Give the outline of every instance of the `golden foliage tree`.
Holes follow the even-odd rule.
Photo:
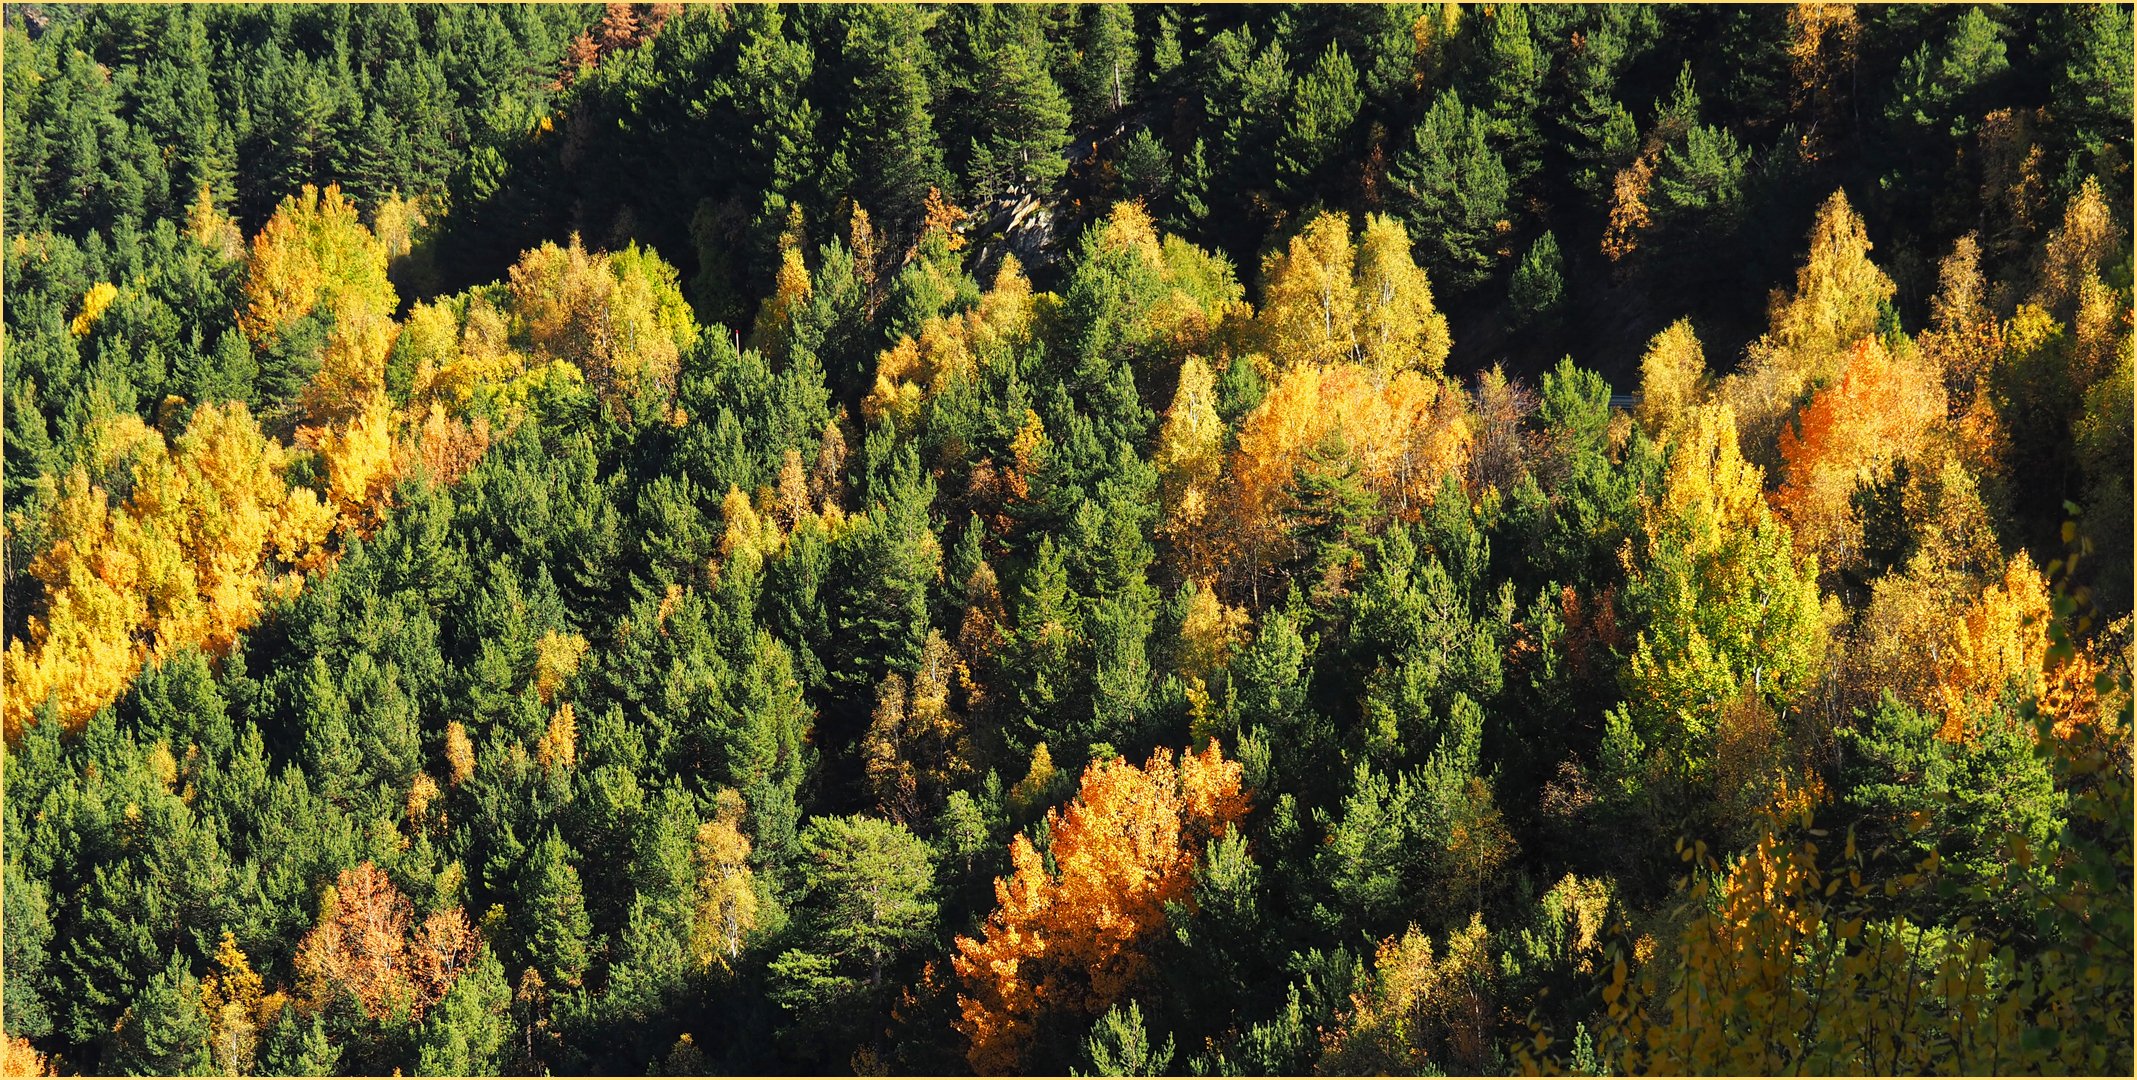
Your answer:
[[[1650,339],[1641,359],[1641,399],[1635,409],[1636,419],[1651,436],[1661,439],[1675,428],[1676,421],[1704,402],[1710,387],[1703,349],[1688,319],[1679,319]]]
[[[84,294],[79,311],[69,325],[69,332],[76,338],[86,337],[118,296],[118,288],[109,282],[97,282]]]
[[[355,311],[390,318],[399,300],[386,274],[387,248],[362,224],[355,205],[332,184],[323,191],[306,184],[298,194],[286,197],[253,240],[243,288],[238,324],[257,346],[265,347],[292,323],[312,313],[324,301],[339,318]]]
[[[922,821],[924,811],[968,771],[971,753],[966,726],[949,702],[954,686],[963,680],[964,666],[939,630],[930,630],[922,650],[921,665],[909,683],[894,671],[878,686],[876,707],[862,745],[862,757],[869,788],[887,814],[902,824]]]
[[[1053,787],[1058,775],[1049,747],[1044,741],[1039,741],[1034,747],[1029,757],[1026,773],[1007,793],[1009,803],[1019,816],[1030,815]]]
[[[759,899],[754,875],[749,863],[752,843],[741,827],[747,806],[739,792],[723,788],[716,795],[714,819],[700,825],[696,834],[697,910],[693,938],[694,953],[700,966],[730,970],[749,934],[759,926]]]
[[[794,313],[807,303],[814,287],[803,254],[804,233],[801,207],[791,207],[787,226],[780,239],[780,266],[775,277],[773,292],[761,303],[753,330],[754,344],[768,356],[782,361],[788,356]]]
[[[1265,347],[1281,367],[1299,364],[1326,364],[1353,359],[1357,352],[1357,299],[1353,281],[1355,257],[1348,224],[1342,215],[1325,211],[1312,219],[1281,253],[1272,252],[1264,263],[1264,300],[1259,316]]]
[[[7,1033],[0,1041],[0,1074],[9,1077],[38,1077],[54,1075],[53,1068],[43,1054],[39,1053],[27,1039]]]
[[[1181,626],[1179,664],[1182,673],[1195,680],[1206,680],[1227,664],[1232,652],[1244,639],[1249,617],[1244,609],[1224,604],[1206,582],[1190,582],[1192,590]]]
[[[242,232],[234,218],[217,209],[210,186],[202,183],[197,190],[194,201],[188,206],[184,232],[191,239],[214,252],[226,261],[234,261],[245,257],[246,247]]]
[[[2010,560],[2000,581],[1987,584],[1966,610],[1949,624],[1950,647],[1942,653],[1938,667],[1938,691],[1946,721],[1940,733],[1947,739],[1964,740],[1974,719],[1986,713],[2014,682],[2028,698],[2037,697],[2043,688],[2049,641],[2050,606],[2047,583],[2028,555],[2021,551]]]
[[[1992,378],[2006,351],[2003,328],[1990,308],[1987,286],[1980,268],[1981,250],[1974,234],[1970,233],[1956,241],[1953,250],[1940,264],[1940,288],[1931,303],[1931,325],[1915,338],[1923,358],[1943,380],[1955,443],[1968,467],[1981,476],[1998,476],[2005,460],[2003,420],[1992,393]]]
[[[1217,495],[1216,484],[1222,468],[1225,427],[1215,408],[1214,376],[1202,358],[1190,355],[1180,367],[1178,384],[1160,430],[1153,462],[1158,472],[1161,503],[1164,511],[1158,530],[1179,544],[1193,546],[1205,538],[1205,520]]]
[[[1355,275],[1359,337],[1363,362],[1378,372],[1412,368],[1432,375],[1441,372],[1452,343],[1446,317],[1437,310],[1426,272],[1413,260],[1411,239],[1398,218],[1380,214],[1369,214],[1360,236]]]
[[[563,702],[553,713],[536,747],[536,762],[544,771],[568,772],[576,765],[578,736],[575,712],[570,702]]]
[[[534,685],[539,699],[546,704],[553,700],[557,692],[577,671],[590,646],[586,638],[579,634],[549,630],[537,641],[535,652]]]
[[[330,424],[345,421],[361,413],[367,405],[384,399],[386,363],[400,328],[391,318],[391,313],[369,310],[358,298],[343,293],[327,301],[334,312],[333,326],[319,356],[319,367],[299,396],[306,418],[317,424]]]
[[[1940,289],[1931,301],[1931,325],[1917,337],[1917,345],[1944,377],[1951,410],[1963,410],[1973,399],[1977,388],[2004,351],[2000,326],[1990,309],[1987,286],[1980,267],[1981,252],[1975,234],[1969,233],[1955,242],[1953,249],[1939,264]]]
[[[1242,420],[1236,447],[1228,462],[1220,537],[1211,544],[1210,564],[1188,566],[1189,575],[1235,579],[1242,573],[1256,573],[1277,545],[1288,542],[1283,514],[1292,507],[1291,489],[1298,469],[1324,441],[1339,436],[1356,458],[1360,483],[1378,497],[1383,510],[1411,521],[1435,498],[1444,477],[1458,473],[1466,462],[1473,430],[1464,395],[1440,380],[1408,369],[1381,380],[1361,366],[1347,362],[1330,365],[1303,364],[1284,371],[1263,401]]]
[[[1413,259],[1408,234],[1398,220],[1371,214],[1355,248],[1347,220],[1340,214],[1325,211],[1313,218],[1282,252],[1271,252],[1264,265],[1264,303],[1258,319],[1262,348],[1283,368],[1301,364],[1363,363],[1380,374],[1407,369],[1437,374],[1451,345],[1445,317],[1435,309],[1429,280]]]
[[[343,423],[323,429],[304,429],[299,436],[315,443],[325,466],[327,494],[343,529],[367,533],[383,520],[389,491],[399,478],[402,462],[396,442],[398,416],[382,394],[366,398],[358,412]]]
[[[1600,249],[1613,262],[1621,261],[1638,250],[1641,239],[1652,223],[1652,212],[1649,203],[1658,154],[1644,151],[1628,165],[1614,173],[1612,184],[1612,201]]]
[[[261,977],[254,972],[245,953],[238,947],[234,934],[225,930],[215,957],[215,972],[202,979],[200,987],[203,1008],[210,1024],[210,1052],[225,1075],[249,1075],[260,1031],[281,1012],[287,996],[279,991],[266,993]]]
[[[952,964],[962,984],[956,1027],[971,1041],[967,1059],[978,1073],[1014,1072],[1039,1015],[1056,1011],[1094,1017],[1119,1000],[1142,974],[1150,936],[1163,928],[1167,902],[1188,902],[1194,866],[1207,841],[1246,812],[1239,764],[1225,760],[1213,741],[1202,754],[1156,751],[1140,769],[1118,758],[1095,762],[1085,771],[1079,794],[1066,808],[1048,812],[1052,872],[1027,837],[1020,835],[1011,844],[1012,873],[996,882],[997,907],[984,924],[983,938],[958,937]]]
[[[2064,218],[2042,248],[2040,279],[2031,301],[2055,313],[2069,313],[2085,280],[2099,271],[2115,253],[2123,231],[2116,225],[2097,179],[2089,175],[2066,207]]]
[[[1323,1052],[1315,1071],[1323,1075],[1421,1075],[1430,1067],[1463,1071],[1480,1070],[1491,1061],[1493,1030],[1497,1022],[1496,983],[1488,933],[1480,915],[1473,916],[1466,927],[1447,933],[1444,956],[1435,958],[1430,938],[1413,925],[1400,937],[1383,940],[1375,956],[1372,971],[1352,995],[1336,1026],[1322,1034]]]
[[[984,366],[1008,362],[1030,338],[1037,309],[1030,284],[1014,257],[1005,257],[991,287],[983,294],[979,305],[961,313],[932,316],[923,323],[918,336],[906,335],[879,355],[874,385],[862,403],[863,417],[872,423],[887,415],[909,424],[917,417],[920,402],[951,379],[970,377]]]
[[[94,424],[88,461],[61,478],[47,524],[52,545],[32,559],[28,572],[44,587],[44,610],[28,618],[26,635],[10,643],[5,662],[7,731],[12,739],[49,698],[62,723],[77,724],[118,694],[146,662],[195,645],[219,653],[256,620],[270,591],[295,583],[283,571],[314,564],[333,519],[312,492],[286,483],[292,453],[263,434],[242,402],[198,407],[174,444],[126,413]],[[131,488],[124,501],[113,501],[106,486],[118,482]]]
[[[681,356],[693,347],[700,331],[681,293],[676,270],[650,252],[633,245],[618,253],[588,253],[575,234],[564,248],[548,242],[525,253],[507,274],[513,336],[531,351],[573,364],[605,403],[628,416],[633,399],[641,392],[672,393]]]
[[[1645,621],[1619,674],[1625,702],[1613,717],[1603,750],[1622,779],[1634,759],[1645,777],[1625,793],[1644,792],[1649,813],[1674,814],[1668,793],[1685,784],[1697,789],[1713,783],[1716,749],[1753,732],[1767,704],[1786,705],[1809,687],[1823,670],[1830,615],[1820,602],[1814,558],[1800,556],[1763,495],[1760,470],[1741,456],[1732,414],[1726,402],[1701,406],[1672,445],[1663,489],[1648,512],[1642,541],[1632,554],[1627,599]]]
[[[1917,550],[1904,565],[1872,582],[1868,604],[1859,612],[1846,648],[1840,651],[1842,710],[1873,709],[1886,691],[1921,711],[1939,713],[1945,708],[1939,681],[1953,645],[1953,627],[1981,580],[2002,565],[2001,551],[1968,474],[1956,462],[1946,461],[1932,483],[1912,476],[1904,497],[1905,513],[1922,527],[1916,533]]]
[[[1153,367],[1176,363],[1187,355],[1215,356],[1237,342],[1231,329],[1244,323],[1251,314],[1230,262],[1174,236],[1160,236],[1140,201],[1116,202],[1106,217],[1091,228],[1093,256],[1106,271],[1141,283],[1116,298],[1120,304],[1110,318],[1109,335],[1123,356],[1138,364]]]
[[[1190,737],[1198,742],[1211,736],[1219,713],[1212,705],[1209,681],[1227,665],[1234,650],[1245,640],[1249,617],[1245,609],[1223,603],[1208,580],[1192,580],[1185,586],[1191,590],[1181,628],[1177,664],[1187,683],[1185,695],[1189,707]]]
[[[476,762],[475,749],[464,725],[457,721],[449,721],[446,727],[445,740],[445,751],[449,770],[447,775],[449,783],[456,786],[472,778]]]

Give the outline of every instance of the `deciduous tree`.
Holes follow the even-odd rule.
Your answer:
[[[1043,860],[1026,836],[1011,842],[1012,873],[996,883],[997,908],[987,919],[982,938],[959,937],[953,963],[962,985],[956,1026],[971,1042],[967,1060],[982,1074],[1015,1070],[1043,1013],[1096,1016],[1123,997],[1141,976],[1149,937],[1165,925],[1165,904],[1185,900],[1198,854],[1209,837],[1245,813],[1239,764],[1225,760],[1213,742],[1202,754],[1156,751],[1140,769],[1117,758],[1092,763],[1074,802],[1048,814],[1051,858]]]

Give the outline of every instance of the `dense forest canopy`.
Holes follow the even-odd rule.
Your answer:
[[[4,13],[5,1067],[32,1071],[217,1075],[628,1073],[2128,1072],[2131,1068],[2132,14],[2126,5],[7,5]]]

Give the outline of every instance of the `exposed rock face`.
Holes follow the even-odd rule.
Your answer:
[[[1061,254],[1056,228],[1058,199],[1042,199],[1035,194],[1021,193],[998,199],[982,211],[985,215],[983,223],[972,230],[978,265],[984,272],[997,265],[1004,254],[1014,255],[1027,271],[1051,265]],[[981,214],[974,214],[974,220],[980,220]]]

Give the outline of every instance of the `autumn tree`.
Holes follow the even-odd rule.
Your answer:
[[[1358,333],[1364,362],[1376,371],[1387,372],[1410,368],[1434,375],[1442,369],[1451,344],[1445,316],[1436,309],[1426,271],[1411,258],[1411,236],[1397,218],[1381,214],[1368,214],[1359,240],[1354,282],[1357,290]]]
[[[1966,739],[1969,727],[1993,707],[2014,684],[2027,697],[2038,697],[2043,689],[2051,618],[2047,583],[2029,557],[2022,551],[2010,560],[2000,580],[1987,583],[1973,600],[1948,623],[1949,646],[1937,660],[1937,691],[1945,721],[1940,733],[1948,739]]]
[[[1226,328],[1250,313],[1229,261],[1173,236],[1160,234],[1146,209],[1136,201],[1117,202],[1106,217],[1087,230],[1061,297],[1066,342],[1077,362],[1095,375],[1123,365],[1137,372],[1146,386],[1162,362],[1176,362],[1189,355],[1215,356],[1227,341]]]
[[[951,709],[952,687],[962,680],[965,669],[940,631],[930,630],[923,648],[920,668],[909,681],[899,672],[888,673],[878,687],[870,726],[861,744],[864,769],[872,795],[891,818],[902,824],[924,820],[968,769],[973,755],[964,719]]]
[[[916,333],[903,335],[877,358],[873,387],[862,402],[863,417],[871,422],[890,416],[907,425],[916,421],[920,405],[931,393],[956,380],[974,377],[987,368],[1013,363],[1016,353],[1029,342],[1033,327],[1034,301],[1029,281],[1013,257],[1004,259],[993,283],[976,307],[956,314],[934,314],[927,317]]]
[[[0,1044],[0,1071],[6,1075],[31,1077],[55,1075],[47,1058],[36,1050],[28,1040],[9,1033]]]
[[[1861,558],[1861,524],[1852,506],[1856,489],[1885,481],[1897,461],[1920,453],[1945,413],[1944,386],[1912,356],[1892,357],[1877,339],[1859,341],[1836,383],[1814,392],[1792,426],[1782,429],[1779,443],[1783,480],[1773,500],[1801,549],[1818,557],[1820,567],[1835,569],[1851,567]]]
[[[210,1050],[218,1066],[228,1075],[247,1075],[253,1062],[261,1031],[283,1008],[287,996],[280,991],[265,993],[263,983],[232,934],[226,930],[216,955],[216,971],[201,981],[201,998],[211,1027]]]
[[[323,191],[307,184],[300,193],[286,197],[251,244],[239,324],[259,348],[267,349],[293,323],[314,313],[323,303],[337,317],[358,313],[390,319],[399,300],[386,275],[387,254],[384,245],[361,223],[356,206],[331,184]]]
[[[1322,1035],[1323,1050],[1316,1071],[1325,1075],[1418,1074],[1429,1068],[1481,1069],[1492,1060],[1493,1030],[1496,1018],[1495,973],[1490,959],[1491,939],[1479,915],[1464,928],[1447,933],[1442,956],[1435,957],[1431,940],[1414,925],[1401,935],[1380,942],[1371,971],[1352,994],[1337,1026]]]
[[[1710,383],[1703,350],[1688,320],[1681,318],[1650,339],[1641,359],[1641,399],[1635,409],[1636,418],[1652,437],[1662,438],[1675,427],[1680,417],[1689,416],[1704,401]]]
[[[695,916],[692,943],[699,966],[731,971],[749,934],[759,927],[762,916],[758,885],[749,861],[752,845],[741,826],[746,807],[740,793],[724,788],[716,795],[714,819],[700,824],[695,835]]]
[[[321,902],[319,921],[299,944],[294,964],[301,998],[318,1008],[344,997],[352,998],[367,1015],[380,1020],[403,1008],[417,1019],[451,987],[481,947],[472,927],[457,908],[438,911],[416,924],[409,899],[374,864],[366,862],[342,871]]]
[[[1820,208],[1810,234],[1810,252],[1797,272],[1795,292],[1784,297],[1777,294],[1769,315],[1769,330],[1751,347],[1741,370],[1722,381],[1721,391],[1734,407],[1744,441],[1744,454],[1769,465],[1780,428],[1809,386],[1834,380],[1847,363],[1854,343],[1877,330],[1880,306],[1892,299],[1896,286],[1868,257],[1871,245],[1861,218],[1852,210],[1843,192],[1836,191]]]
[[[1355,253],[1346,220],[1338,214],[1322,213],[1309,222],[1281,255],[1272,254],[1263,268],[1265,298],[1258,317],[1268,341],[1268,349],[1283,367],[1306,363],[1325,364],[1353,358],[1357,334],[1357,298],[1353,283]]]
[[[1448,385],[1414,371],[1401,371],[1381,381],[1359,365],[1341,363],[1329,366],[1301,365],[1282,373],[1265,398],[1241,421],[1236,447],[1224,470],[1231,479],[1223,521],[1231,549],[1245,556],[1247,564],[1227,566],[1230,577],[1257,572],[1288,542],[1283,515],[1293,506],[1296,474],[1313,450],[1337,432],[1357,462],[1359,484],[1378,499],[1382,512],[1410,521],[1436,498],[1443,479],[1465,462],[1472,434],[1464,396]]]
[[[2002,425],[1988,389],[2005,349],[2001,324],[1990,310],[1987,284],[1981,271],[1981,251],[1975,234],[1969,233],[1955,242],[1952,250],[1939,264],[1939,290],[1931,301],[1931,323],[1915,339],[1924,359],[1943,380],[1948,415],[1956,422],[1958,441],[1976,470],[1992,474],[2002,463],[1998,450]]]
[[[314,493],[285,479],[296,455],[262,434],[243,403],[197,408],[174,443],[128,414],[100,422],[87,458],[99,474],[78,466],[61,480],[47,527],[53,545],[30,561],[29,572],[45,589],[44,613],[28,618],[26,634],[10,643],[7,655],[7,730],[12,739],[48,698],[55,698],[60,722],[72,725],[114,698],[145,661],[196,646],[222,652],[256,620],[287,568],[313,566],[333,521]],[[130,492],[119,501],[107,494],[113,487]]]
[[[699,329],[680,291],[676,270],[650,251],[631,245],[621,252],[590,254],[574,236],[565,248],[550,242],[528,251],[508,271],[511,333],[530,351],[572,363],[606,403],[627,414],[640,393],[672,394],[681,357],[694,347]]]
[[[1724,403],[1702,406],[1672,446],[1664,486],[1650,509],[1624,599],[1642,626],[1619,675],[1625,701],[1610,714],[1601,749],[1613,801],[1640,817],[1667,823],[1687,806],[1673,793],[1714,783],[1718,749],[1739,736],[1766,740],[1770,706],[1785,707],[1808,689],[1821,670],[1830,620],[1816,588],[1816,559],[1797,554],[1788,528],[1765,502],[1760,469],[1742,457],[1731,407]],[[1769,772],[1758,783],[1777,784],[1783,777]]]
[[[971,1042],[967,1060],[980,1073],[1012,1072],[1024,1058],[1041,1021],[1054,1014],[1080,1018],[1077,1028],[1122,998],[1141,976],[1149,937],[1165,925],[1165,904],[1185,899],[1198,855],[1207,839],[1246,810],[1239,765],[1224,759],[1214,742],[1201,754],[1156,751],[1140,769],[1118,758],[1094,762],[1086,771],[1078,795],[1066,808],[1048,812],[1049,858],[1045,860],[1022,834],[1011,843],[1012,873],[996,882],[997,905],[980,938],[958,937],[953,964],[961,984],[957,1027]]]
[[[1208,364],[1200,357],[1190,356],[1182,362],[1172,401],[1160,429],[1153,463],[1158,471],[1160,499],[1164,510],[1158,531],[1189,551],[1189,561],[1198,561],[1193,553],[1207,544],[1207,520],[1220,494],[1216,487],[1222,469],[1225,428],[1215,408],[1215,380]]]
[[[1272,253],[1264,265],[1264,304],[1257,318],[1264,348],[1281,370],[1302,363],[1359,362],[1382,374],[1409,369],[1436,375],[1443,363],[1449,343],[1445,317],[1436,310],[1426,273],[1411,259],[1408,233],[1395,218],[1371,214],[1355,248],[1344,217],[1326,211],[1312,219],[1282,253]]]

